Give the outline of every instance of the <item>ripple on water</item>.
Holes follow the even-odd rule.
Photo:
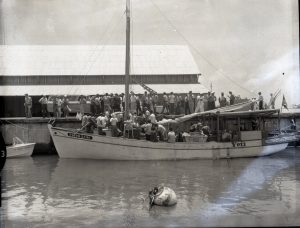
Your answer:
[[[247,218],[259,218],[271,216],[277,217],[283,214],[292,217],[297,207],[295,203],[299,171],[294,165],[299,162],[300,153],[299,148],[285,153],[263,158],[249,159],[231,159],[229,164],[226,160],[212,161],[199,161],[130,162],[59,159],[54,156],[35,157],[30,159],[9,160],[3,171],[3,208],[5,212],[3,216],[4,221],[10,220],[11,224],[18,224],[12,221],[23,221],[31,227],[37,224],[38,227],[57,224],[76,227],[97,224],[101,226],[115,226],[129,224],[136,226],[169,226],[176,224],[194,226],[201,224],[222,225],[221,220],[227,218],[227,222],[233,219],[238,220],[241,224],[251,224],[250,220],[246,223]],[[155,207],[149,212],[147,193],[154,186],[162,182],[175,190],[178,200],[177,206],[169,208]]]

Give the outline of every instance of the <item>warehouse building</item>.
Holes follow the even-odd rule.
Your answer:
[[[120,93],[125,92],[124,80],[125,64],[125,46],[119,45],[98,46],[54,45],[47,46],[43,45],[38,46],[32,45],[28,46],[2,45],[0,48],[0,94],[2,110],[1,116],[22,116],[24,111],[23,104],[24,94],[27,93],[33,97],[34,107],[42,94],[51,95],[85,95],[109,93]],[[179,45],[136,45],[131,48],[131,78],[130,91],[137,93],[143,93],[146,85],[158,93],[168,92],[181,93],[187,93],[191,91],[194,93],[206,93],[207,89],[197,81],[200,74],[198,67],[188,47]],[[39,111],[33,107],[33,114]]]

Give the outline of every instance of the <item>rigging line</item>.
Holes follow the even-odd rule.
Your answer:
[[[104,54],[103,50],[105,49],[106,44],[110,37],[107,37],[106,42],[105,40],[105,36],[107,32],[108,32],[111,27],[110,25],[113,19],[113,17],[112,17],[110,22],[106,28],[105,31],[102,36],[103,36],[103,39],[99,42],[97,43],[95,48],[93,52],[91,54],[89,58],[90,59],[96,52],[96,56],[94,57],[94,61],[91,60],[88,68],[87,69],[86,73],[83,77],[81,81],[82,84],[88,73],[91,69],[94,64],[99,57],[99,54]],[[116,23],[112,28],[112,33],[116,27],[120,23],[118,22],[122,19],[125,13],[125,11],[120,18],[120,20],[117,20]],[[97,51],[98,47],[101,41],[102,45],[101,48],[97,54]],[[76,90],[75,88],[75,94],[78,91],[79,87],[77,86]],[[80,73],[80,75],[84,75],[83,74],[82,72],[84,68],[83,68]]]
[[[125,13],[125,10],[119,20],[117,20],[115,24],[112,27],[111,25],[114,18],[114,16],[113,16],[105,29],[102,35],[102,39],[97,43],[95,48],[92,52],[88,58],[91,60],[87,63],[90,63],[85,74],[84,73],[84,71],[86,67],[84,66],[80,72],[80,76],[82,76],[83,74],[83,78],[81,80],[81,84],[83,83],[85,79],[92,67],[95,63],[98,58],[99,58],[99,54],[104,54],[103,51],[106,45],[105,45],[111,36],[107,37],[105,41],[105,38],[106,34],[107,34],[110,28],[112,32],[113,32],[119,23],[123,18]],[[79,87],[77,85],[74,91],[74,94],[78,91]],[[97,53],[98,47],[98,46],[102,43],[101,49]],[[97,55],[94,57],[94,61],[93,62],[92,58],[95,53]],[[72,89],[76,86],[73,85],[71,89]]]
[[[150,0],[151,2],[159,12],[173,28],[176,32],[177,33],[182,37],[184,41],[188,43],[200,57],[204,59],[210,66],[218,72],[224,77],[228,79],[233,83],[242,89],[250,93],[251,94],[253,94],[253,92],[252,92],[239,84],[239,83],[236,82],[228,76],[227,76],[223,73],[219,71],[219,69],[215,66],[206,58],[202,55],[201,54],[199,50],[180,32],[177,28],[166,16],[160,9],[153,1],[154,0]]]

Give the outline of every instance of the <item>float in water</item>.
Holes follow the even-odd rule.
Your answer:
[[[149,193],[149,202],[150,210],[153,205],[164,206],[172,206],[176,204],[177,202],[177,197],[175,193],[171,188],[163,186],[157,186],[159,187],[154,187]]]

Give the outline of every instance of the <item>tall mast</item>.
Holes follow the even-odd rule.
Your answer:
[[[129,117],[129,91],[130,73],[130,0],[126,0],[126,51],[125,70],[125,106],[124,119],[126,122],[128,115]]]

